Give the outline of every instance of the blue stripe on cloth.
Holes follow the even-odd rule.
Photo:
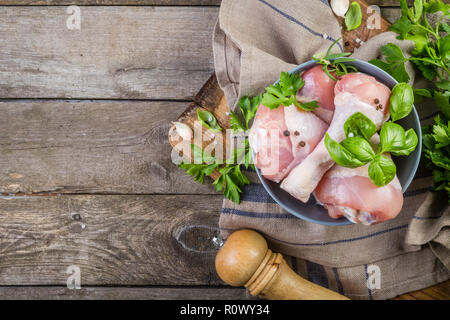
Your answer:
[[[308,280],[321,286],[327,288],[329,287],[328,283],[328,279],[324,268],[322,265],[318,264],[308,261],[306,261],[306,266],[308,278]]]
[[[278,242],[296,246],[325,246],[335,244],[344,243],[362,240],[370,238],[386,233],[407,228],[408,224],[403,225],[380,231],[364,236],[354,238],[318,243],[298,243],[290,242],[282,240],[266,235],[263,235],[273,241],[277,241]],[[266,218],[265,215],[267,214],[260,214],[253,212],[244,212],[250,215],[241,214],[244,216],[247,216],[261,218]],[[222,208],[222,213],[236,214],[233,212],[228,211],[240,211],[238,210],[226,208]],[[237,231],[239,229],[224,228],[222,227],[219,229],[231,232]],[[283,219],[282,214],[268,214],[272,216],[269,218],[278,218],[280,215]]]
[[[372,300],[373,300],[372,291],[368,284],[368,279],[369,277],[367,264],[364,265],[364,266],[366,278],[366,282],[368,290],[369,299]]]
[[[289,20],[299,25],[312,34],[316,36],[324,38],[324,34],[315,31],[310,28],[295,18],[282,11],[276,7],[264,0],[257,0],[260,2],[266,5],[275,11]],[[337,40],[327,35],[326,40],[331,40],[329,41],[333,42]],[[339,42],[337,44],[342,52],[344,50],[343,49]]]
[[[413,219],[422,220],[429,220],[438,219],[442,217],[442,215],[438,216],[424,217],[413,216]]]
[[[333,241],[320,243],[295,243],[276,239],[266,235],[266,237],[267,237],[275,241],[276,241],[290,245],[301,246],[325,246],[334,244],[352,242],[366,239],[386,233],[398,230],[404,229],[408,227],[408,224],[404,225],[403,225],[380,231],[364,236],[353,238]]]
[[[336,268],[332,268],[333,272],[335,276],[335,278],[337,285],[338,292],[343,295],[344,295],[344,293],[343,286],[338,273],[338,269]]]
[[[231,208],[222,208],[222,214],[233,214],[237,215],[242,216],[257,218],[264,218],[262,219],[269,218],[274,218],[293,219],[299,219],[294,216],[290,214],[286,214],[268,213],[261,213],[255,212],[243,211]]]
[[[254,183],[253,183],[243,187],[242,201],[256,202],[261,203],[276,203],[273,199],[267,192],[263,186],[262,184]]]

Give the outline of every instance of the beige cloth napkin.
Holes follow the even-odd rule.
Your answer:
[[[272,248],[284,254],[295,271],[312,281],[355,299],[384,299],[429,286],[449,279],[450,255],[450,211],[446,199],[441,195],[431,192],[432,180],[429,173],[420,169],[405,195],[405,203],[402,211],[396,219],[369,227],[357,224],[339,227],[331,227],[307,222],[290,215],[275,203],[263,188],[254,172],[247,173],[252,183],[244,189],[243,200],[239,206],[225,198],[220,219],[220,228],[225,237],[237,229],[250,228],[259,231],[268,239]],[[277,80],[281,71],[288,71],[297,65],[311,59],[313,54],[325,51],[335,39],[341,37],[340,28],[326,0],[295,1],[283,0],[223,0],[214,34],[214,54],[216,75],[230,106],[234,107],[240,96],[259,94],[267,86]],[[381,54],[381,46],[391,41],[408,50],[412,43],[395,39],[395,34],[388,32],[375,37],[359,48],[353,57],[369,61]],[[428,106],[418,106],[422,121],[430,121],[436,111]],[[342,43],[335,49],[342,50]]]

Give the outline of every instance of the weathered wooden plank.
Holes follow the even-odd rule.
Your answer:
[[[254,299],[245,288],[217,287],[204,287],[200,288],[196,287],[83,287],[78,290],[73,290],[63,287],[0,287],[0,299],[5,300],[44,300],[48,299],[55,300],[76,300],[80,299],[85,300],[181,300],[241,300]]]
[[[56,300],[80,299],[87,300],[91,299],[96,300],[160,300],[241,300],[254,299],[245,288],[218,287],[177,287],[173,286],[169,287],[83,287],[78,290],[69,289],[66,287],[44,287],[0,287],[0,299],[5,300],[43,300],[47,299]],[[448,281],[432,287],[399,296],[393,300],[448,300],[450,297],[450,282]]]
[[[65,24],[69,16],[66,12],[66,7],[7,7],[0,7],[0,98],[51,98],[164,99],[191,99],[210,75],[213,70],[211,42],[212,29],[218,14],[218,7],[81,7],[81,30],[69,30]],[[391,12],[397,9],[385,9]]]
[[[219,6],[222,0],[0,0],[0,5],[26,5],[33,6],[50,5],[54,6],[65,5],[78,5],[80,6],[89,5],[147,5],[181,6]]]
[[[212,45],[211,36],[218,13],[218,7],[81,7],[81,30],[69,30],[66,24],[71,15],[66,13],[67,7],[11,7],[5,6],[0,8],[0,98],[50,98],[163,99],[191,99],[213,71]]]
[[[447,281],[440,284],[421,290],[405,294],[395,298],[395,300],[450,300],[450,281]]]
[[[219,6],[222,0],[0,0],[0,5],[165,5],[176,6],[180,5],[185,6],[196,6],[200,5],[205,6]],[[366,2],[371,5],[386,6],[399,6],[398,0],[367,0]],[[408,0],[410,5],[414,0]]]
[[[218,219],[222,201],[222,196],[171,196],[165,195],[143,196],[102,195],[98,196],[67,196],[12,198],[0,199],[0,286],[27,285],[66,285],[68,277],[67,270],[68,266],[79,266],[81,276],[81,286],[126,285],[222,285],[215,271],[214,260],[217,248],[211,239],[218,234]]]
[[[23,192],[28,193],[47,192],[70,193],[191,193],[216,194],[211,185],[204,185],[193,181],[192,177],[185,174],[171,160],[171,148],[167,140],[167,135],[170,125],[169,119],[174,119],[187,107],[185,102],[130,101],[58,101],[54,100],[40,101],[31,100],[25,101],[0,101],[0,108],[2,115],[0,119],[0,192]]]

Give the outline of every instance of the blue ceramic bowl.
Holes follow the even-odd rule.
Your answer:
[[[317,203],[312,195],[308,202],[304,203],[294,198],[288,193],[280,188],[280,184],[266,179],[262,175],[258,168],[257,173],[265,189],[277,203],[287,211],[297,217],[307,221],[324,225],[335,226],[353,224],[345,218],[335,219],[329,217],[327,210]],[[416,110],[414,106],[412,112],[406,117],[397,122],[406,130],[410,128],[414,129],[418,136],[419,141],[416,150],[406,157],[392,157],[397,167],[397,176],[402,186],[402,191],[405,192],[410,184],[417,170],[419,164],[422,147],[422,141],[420,121]],[[367,62],[361,60],[357,60],[346,64],[354,66],[361,72],[374,76],[377,80],[383,83],[392,89],[398,82],[386,72],[375,66]],[[289,72],[298,74],[309,69],[315,65],[315,61],[307,61]]]

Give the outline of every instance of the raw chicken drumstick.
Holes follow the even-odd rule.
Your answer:
[[[294,106],[284,107],[284,106],[271,110],[263,105],[259,107],[254,123],[251,129],[249,138],[250,144],[255,154],[255,165],[260,169],[263,176],[272,181],[279,182],[313,150],[323,137],[334,112],[334,87],[336,82],[329,78],[320,66],[316,66],[303,73],[302,77],[305,83],[303,87],[297,94],[297,99],[302,102],[308,102],[314,100],[318,102],[319,107],[312,112],[301,111]]]
[[[387,118],[388,114],[388,104],[390,93],[390,89],[383,84],[377,81],[374,77],[361,73],[352,73],[343,76],[335,85],[335,97],[334,101],[335,107],[335,111],[328,132],[331,138],[339,142],[345,139],[345,135],[343,127],[346,120],[352,115],[357,112],[361,112],[373,121],[378,129]],[[331,158],[325,146],[323,137],[321,141],[317,146],[300,164],[293,169],[281,184],[281,188],[288,192],[296,198],[304,202],[308,201],[311,194],[314,190],[323,176],[335,163]]]
[[[316,199],[328,210],[328,214],[333,218],[338,218],[344,216],[352,222],[369,225],[395,218],[401,210],[403,203],[403,196],[401,186],[397,176],[388,184],[382,187],[376,186],[370,179],[368,175],[368,165],[357,168],[348,168],[342,167],[336,164],[332,169],[328,171],[319,183],[314,192]]]
[[[335,108],[334,101],[334,90],[336,82],[329,77],[323,70],[321,65],[313,67],[302,74],[302,77],[305,83],[302,89],[297,94],[297,99],[301,102],[308,102],[314,100],[318,102],[319,107],[313,111],[317,116],[328,124],[331,122]]]
[[[314,149],[322,137],[323,137],[328,125],[311,112],[303,111],[293,105],[287,107],[281,106],[275,109],[271,110],[263,105],[260,105],[253,125],[250,131],[249,138],[250,145],[255,155],[255,165],[261,170],[261,174],[266,178],[275,182],[279,182]]]

